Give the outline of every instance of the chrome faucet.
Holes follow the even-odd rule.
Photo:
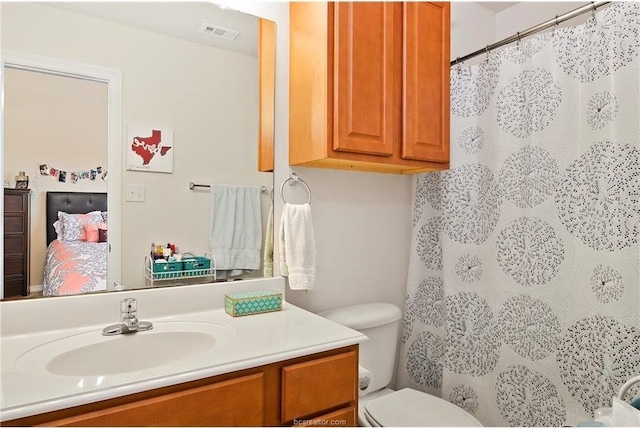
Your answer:
[[[139,331],[146,331],[152,329],[154,325],[150,322],[144,321],[139,321],[137,317],[137,301],[133,298],[126,298],[121,303],[121,310],[120,323],[108,326],[103,329],[103,335],[108,336],[114,335],[135,333]]]

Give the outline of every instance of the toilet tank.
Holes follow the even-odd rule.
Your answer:
[[[391,381],[395,365],[396,350],[398,341],[399,321],[402,315],[401,311],[397,306],[387,303],[369,303],[343,307],[317,313],[318,315],[358,331],[367,336],[370,340],[360,343],[359,351],[359,364],[372,373],[372,385],[369,391],[374,391],[386,387]]]

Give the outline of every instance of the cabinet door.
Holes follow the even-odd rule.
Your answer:
[[[403,129],[403,158],[408,159],[442,162],[449,162],[449,127],[450,79],[449,75],[450,15],[450,3],[407,2],[403,4],[404,34],[404,50]]]
[[[288,423],[292,421],[296,424],[306,423],[297,419],[305,418],[324,411],[354,403],[357,398],[356,386],[357,382],[357,354],[353,351],[288,366],[282,368],[282,386],[281,423]]]
[[[401,4],[392,2],[336,2],[334,12],[334,69],[333,150],[384,156],[393,155],[394,129],[394,113],[399,112],[400,104],[402,54],[398,48],[401,44]]]
[[[242,426],[262,426],[264,409],[263,374],[258,373],[187,390],[164,395],[64,419],[46,423],[49,426]]]

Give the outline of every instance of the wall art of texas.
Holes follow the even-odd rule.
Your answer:
[[[130,127],[128,131],[128,138],[126,146],[127,154],[127,170],[170,173],[173,172],[173,130],[149,128],[136,128]]]

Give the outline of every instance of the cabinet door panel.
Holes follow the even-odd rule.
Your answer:
[[[4,234],[17,233],[23,233],[25,228],[24,221],[24,216],[22,215],[9,214],[5,214],[4,221]]]
[[[345,353],[288,366],[282,368],[282,405],[281,422],[286,423],[298,418],[303,418],[317,413],[321,411],[345,405],[357,399],[356,387],[357,381],[357,354],[353,351]]]
[[[403,111],[404,119],[402,157],[408,159],[442,162],[449,162],[449,110],[450,100],[449,87],[450,79],[449,75],[450,9],[449,3],[406,2],[404,6],[404,70]]]
[[[334,129],[333,150],[387,156],[393,155],[394,123],[394,111],[399,110],[400,74],[397,70],[401,59],[401,54],[396,47],[399,46],[401,34],[400,25],[401,4],[380,2],[335,2],[334,63]]]
[[[5,213],[21,213],[25,210],[25,206],[26,200],[23,194],[9,194],[5,189],[4,200],[4,209]]]
[[[259,373],[208,385],[152,398],[51,422],[46,424],[50,426],[263,426],[263,374]]]
[[[24,235],[5,235],[4,240],[4,251],[5,255],[10,256],[14,255],[25,256],[26,250],[25,244],[26,242]]]

